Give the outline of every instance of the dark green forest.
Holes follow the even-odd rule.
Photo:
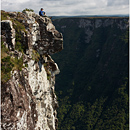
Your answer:
[[[106,19],[110,19],[114,20],[113,24],[104,27],[103,25],[97,28],[96,29],[94,25],[97,18],[90,18],[92,26],[88,27],[81,28],[77,25],[79,25],[80,18],[64,18],[62,19],[54,20],[53,23],[58,31],[62,32],[64,39],[64,49],[59,53],[55,54],[52,56],[55,61],[58,65],[60,69],[60,74],[56,76],[56,92],[58,99],[59,104],[58,113],[58,119],[59,123],[58,130],[129,130],[128,98],[128,28],[124,29],[119,28],[118,24],[122,21],[122,27],[129,23],[123,18],[100,18],[104,24]],[[93,33],[89,42],[86,42],[86,36],[87,38],[86,30],[89,28]]]

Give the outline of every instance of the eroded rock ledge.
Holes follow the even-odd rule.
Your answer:
[[[22,59],[22,69],[16,69],[19,67],[12,67],[10,79],[5,81],[4,79],[2,82],[1,91],[1,117],[2,125],[1,123],[2,130],[56,130],[58,123],[56,108],[58,107],[57,99],[55,93],[55,75],[59,73],[59,69],[57,65],[53,60],[50,55],[58,52],[63,49],[63,38],[62,34],[57,31],[52,23],[51,19],[47,17],[41,17],[35,13],[27,11],[23,13],[12,12],[8,12],[7,20],[1,21],[1,35],[3,44],[8,50],[6,55],[1,58],[5,59],[7,55],[11,57],[12,63],[15,63],[13,59]],[[20,23],[26,28],[19,29],[19,23]],[[6,63],[3,59],[4,63],[1,65],[6,65]],[[22,51],[18,48],[21,47]]]

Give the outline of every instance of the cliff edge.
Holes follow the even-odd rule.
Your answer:
[[[55,93],[55,75],[59,73],[60,71],[57,65],[51,57],[50,55],[58,52],[63,49],[63,38],[62,34],[57,31],[52,23],[51,19],[47,17],[42,17],[38,15],[33,12],[26,11],[22,12],[8,12],[2,11],[1,32],[1,126],[2,130],[56,130],[58,123],[56,108],[58,107],[57,99]]]

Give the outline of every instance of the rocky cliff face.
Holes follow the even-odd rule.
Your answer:
[[[26,12],[28,11],[22,13],[18,12],[6,12],[2,11],[2,15],[6,20],[1,21],[2,55],[2,72],[1,101],[1,117],[2,125],[1,123],[2,130],[54,130],[57,128],[58,122],[56,109],[58,105],[57,99],[55,93],[55,75],[59,73],[59,69],[57,65],[53,60],[50,55],[60,51],[63,49],[63,39],[62,34],[57,31],[52,23],[50,18],[46,17],[41,17],[32,12]]]

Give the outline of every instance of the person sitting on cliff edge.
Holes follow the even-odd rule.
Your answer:
[[[43,17],[47,17],[51,19],[53,18],[51,17],[46,16],[46,14],[43,10],[43,8],[41,8],[40,12],[39,10],[39,15]]]
[[[46,14],[43,10],[43,8],[41,8],[40,12],[39,10],[39,15],[42,16],[46,16]]]

